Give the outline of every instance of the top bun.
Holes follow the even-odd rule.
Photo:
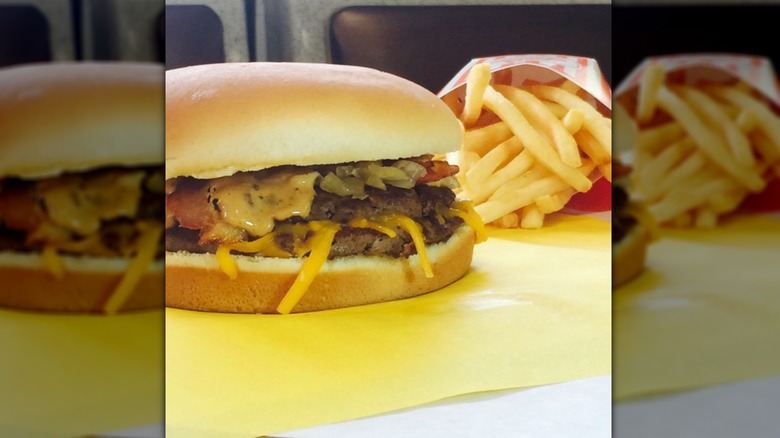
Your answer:
[[[166,179],[184,176],[212,178],[288,164],[305,165],[399,158],[454,151],[460,147],[463,136],[462,126],[449,108],[431,92],[408,80],[375,70],[361,67],[326,64],[284,63],[227,63],[189,67],[168,71],[166,75]]]
[[[33,64],[0,69],[0,178],[9,176],[31,178],[54,176],[64,172],[78,171],[107,166],[133,166],[162,163],[164,153],[163,114],[163,67],[157,64],[125,63],[89,63]]]

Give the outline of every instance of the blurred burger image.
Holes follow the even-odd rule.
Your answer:
[[[481,232],[481,220],[467,202],[457,200],[452,190],[458,168],[435,156],[460,148],[464,130],[454,115],[435,95],[408,80],[367,68],[321,64],[285,63],[229,63],[182,68],[166,72],[166,305],[191,310],[239,313],[287,313],[333,309],[407,298],[436,290],[461,278],[469,269],[477,230]]]
[[[163,145],[163,69],[159,65],[140,63],[54,63],[25,65],[0,69],[0,279],[0,306],[32,310],[79,312],[112,312],[162,307],[163,274],[162,249],[164,182],[162,165]]]
[[[612,188],[612,244],[613,248],[612,267],[612,274],[613,290],[618,287],[629,282],[642,273],[645,267],[646,254],[648,246],[654,238],[655,222],[642,204],[631,199],[628,192],[629,178],[632,169],[616,159],[613,163],[613,170],[614,182]]]

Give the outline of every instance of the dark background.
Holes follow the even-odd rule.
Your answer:
[[[474,58],[510,54],[558,54],[582,56],[596,59],[607,80],[611,83],[612,28],[610,4],[602,5],[504,5],[498,6],[350,7],[337,12],[331,18],[331,54],[333,63],[358,65],[380,69],[412,80],[437,93],[456,72]]]
[[[777,69],[780,64],[780,5],[769,6],[620,6],[613,5],[612,62],[616,87],[641,60],[649,56],[679,53],[704,52],[726,52],[750,54],[769,57]]]

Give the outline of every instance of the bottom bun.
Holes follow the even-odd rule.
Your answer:
[[[92,257],[77,257],[60,255],[66,270],[62,278],[55,278],[45,267],[40,255],[1,252],[0,260],[0,307],[40,311],[67,312],[103,312],[103,307],[120,281],[128,265],[128,260]],[[163,262],[159,261],[154,263],[146,274],[139,282],[131,295],[118,310],[122,311],[143,310],[163,307]]]
[[[620,241],[613,245],[612,264],[612,281],[613,289],[628,282],[637,276],[644,270],[647,247],[650,241],[650,233],[640,224],[635,224],[629,231]]]
[[[405,259],[374,256],[350,256],[327,261],[304,296],[293,309],[292,313],[334,309],[404,299],[424,294],[441,288],[459,279],[467,273],[471,264],[474,242],[474,232],[464,225],[445,243],[428,246],[428,253],[434,273],[434,278],[425,278],[417,254]],[[166,306],[192,310],[234,313],[276,313],[276,308],[294,281],[303,263],[302,259],[283,259],[234,255],[238,265],[239,274],[235,280],[230,280],[220,269],[214,254],[170,253],[166,253]]]

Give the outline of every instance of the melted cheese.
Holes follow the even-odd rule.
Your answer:
[[[452,208],[448,209],[445,214],[458,217],[464,220],[467,225],[474,230],[477,238],[475,242],[480,243],[487,240],[487,234],[485,228],[484,223],[478,213],[474,209],[472,203],[469,201],[457,201],[453,203]]]
[[[396,214],[390,214],[375,219],[382,225],[388,227],[400,227],[410,234],[418,254],[422,268],[427,278],[432,278],[434,275],[427,253],[424,236],[422,232],[422,227],[412,219],[404,215]]]
[[[369,228],[384,234],[391,238],[395,238],[398,234],[391,228],[383,225],[377,222],[373,221],[363,218],[353,218],[347,225],[354,228]]]
[[[219,210],[225,222],[235,227],[245,230],[253,236],[260,237],[273,231],[275,222],[284,220],[293,216],[308,217],[315,194],[314,184],[320,173],[314,172],[303,174],[284,172],[264,179],[259,184],[256,175],[250,173],[238,174],[213,180],[211,196],[218,200]]]
[[[279,304],[277,311],[281,314],[289,314],[291,311],[304,295],[326,261],[332,245],[333,240],[340,227],[338,224],[331,222],[312,222],[311,226],[314,231],[314,235],[312,238],[312,248],[293,284]]]
[[[295,255],[301,257],[309,253],[295,281],[278,306],[277,311],[282,314],[290,313],[306,292],[326,261],[331,249],[334,237],[341,227],[337,223],[329,221],[314,221],[308,223],[288,224],[280,226],[274,231],[270,231],[261,238],[251,242],[224,244],[219,247],[216,253],[216,258],[221,270],[231,279],[237,278],[238,272],[237,263],[230,253],[231,250],[248,253],[259,253],[274,257],[289,257],[289,254],[274,243],[275,233],[292,233],[296,242]],[[391,214],[369,220],[364,218],[356,218],[350,221],[348,226],[358,228],[370,228],[392,237],[397,237],[394,226],[405,230],[411,237],[417,251],[423,271],[428,279],[434,276],[421,226],[411,218],[400,214]],[[461,218],[476,232],[478,243],[487,238],[483,222],[469,201],[458,201],[444,213],[448,216],[456,216]],[[314,233],[307,239],[308,233]]]
[[[640,205],[635,203],[629,203],[625,208],[625,213],[635,218],[648,232],[651,240],[657,240],[660,236],[660,230],[656,220],[647,209]]]
[[[274,233],[285,234],[293,234],[294,242],[293,254],[297,257],[301,257],[311,250],[311,243],[306,239],[311,229],[307,223],[297,223],[295,224],[285,224],[277,227]]]
[[[221,270],[232,280],[237,278],[238,271],[237,264],[233,257],[230,254],[230,247],[227,245],[220,245],[215,254],[216,258]]]
[[[277,307],[277,311],[282,314],[290,313],[306,292],[326,261],[336,234],[341,228],[339,224],[331,221],[311,221],[313,222],[279,226],[277,230],[251,242],[236,243],[220,245],[216,252],[216,259],[221,270],[231,279],[237,278],[238,268],[236,261],[231,254],[231,250],[249,253],[257,252],[269,255],[266,251],[276,232],[293,233],[297,241],[305,238],[311,232],[311,236],[300,244],[296,244],[296,256],[301,257],[309,253],[296,279]],[[391,237],[398,236],[392,227],[398,227],[408,232],[411,236],[419,257],[422,268],[427,278],[432,278],[434,274],[428,256],[422,227],[409,217],[397,213],[377,218],[373,221],[361,218],[353,219],[348,225],[352,227],[363,227],[375,229]],[[284,257],[290,256],[279,247],[278,251],[284,252]]]
[[[64,276],[64,264],[62,260],[59,256],[56,248],[50,246],[46,246],[43,250],[41,254],[43,263],[46,268],[55,278],[59,279]]]
[[[275,243],[274,239],[275,233],[270,233],[254,241],[233,243],[225,245],[231,250],[246,253],[260,253],[266,256],[285,258],[289,258],[290,254]]]
[[[119,172],[109,171],[94,175],[68,175],[58,178],[40,182],[40,196],[46,208],[47,216],[52,223],[67,230],[83,236],[95,233],[100,229],[101,221],[121,217],[134,217],[141,197],[141,184],[144,178],[144,172],[140,170]]]
[[[135,289],[138,283],[145,274],[153,260],[164,229],[160,224],[152,223],[139,223],[139,228],[142,228],[142,233],[138,240],[136,256],[129,263],[128,267],[119,283],[107,301],[104,307],[104,311],[109,314],[116,313],[127,300]]]

